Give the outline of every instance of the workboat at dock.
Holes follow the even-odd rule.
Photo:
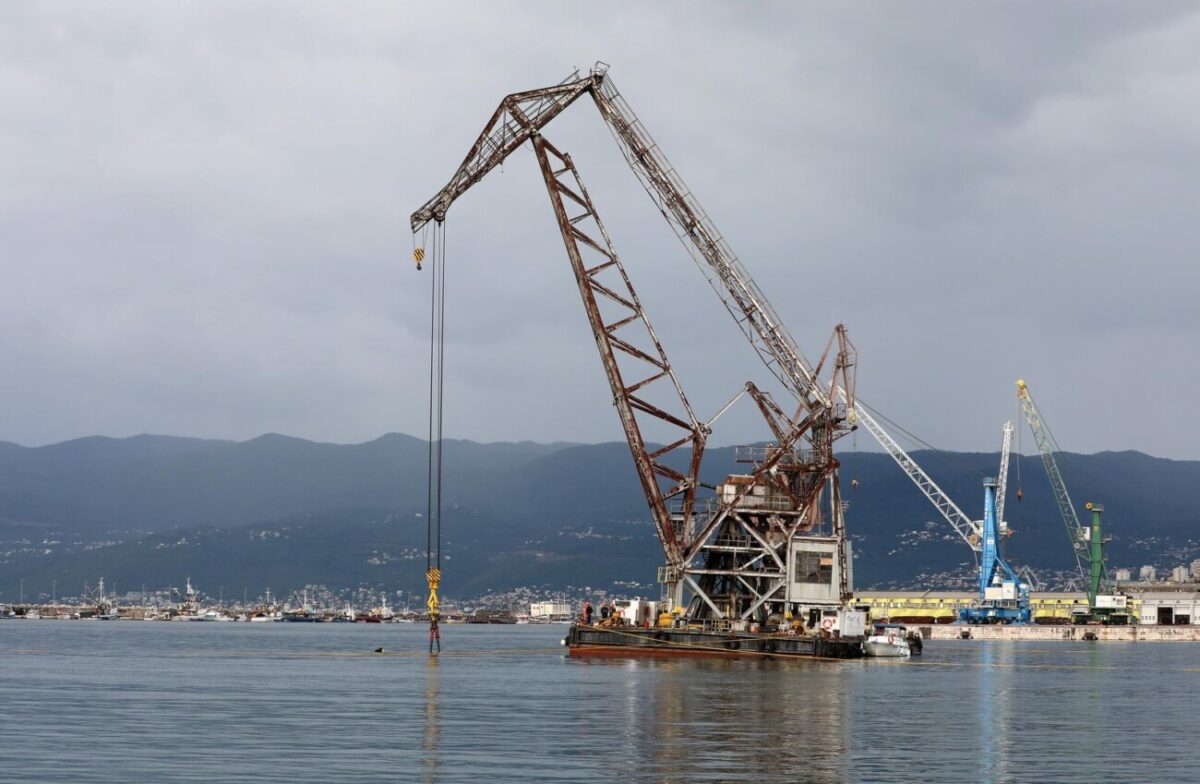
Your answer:
[[[863,645],[865,655],[869,657],[887,657],[891,658],[906,657],[921,654],[922,644],[920,636],[909,631],[904,625],[891,623],[876,623]]]

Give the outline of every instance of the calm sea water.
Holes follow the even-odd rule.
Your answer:
[[[425,654],[425,629],[415,625],[214,624],[0,620],[0,782],[463,782],[498,781],[993,782],[1200,782],[1200,648],[1181,643],[930,643],[920,660],[839,662],[576,660],[564,656],[562,626],[446,626],[443,630],[444,655],[431,661]]]

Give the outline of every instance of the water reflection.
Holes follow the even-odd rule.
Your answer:
[[[429,656],[425,668],[426,681],[425,696],[425,722],[422,746],[422,760],[423,780],[428,784],[432,784],[437,781],[439,725],[438,704],[440,692],[439,681],[439,657]]]
[[[48,622],[1,624],[0,738],[0,780],[108,784],[179,781],[262,782],[422,781],[449,784],[515,780],[528,784],[571,782],[945,782],[1053,782],[1081,784],[1104,780],[1194,783],[1197,764],[1193,727],[1200,686],[1192,646],[1131,644],[938,642],[917,661],[779,662],[708,660],[582,660],[562,655],[555,628],[493,627],[456,629],[455,646],[438,660],[428,659],[425,630],[408,626],[269,624],[109,624]],[[282,754],[271,753],[282,738],[305,738]],[[400,656],[356,656],[382,644]],[[171,755],[130,753],[134,748],[171,748]]]
[[[1103,758],[1104,746],[1112,741],[1115,736],[1109,699],[1109,678],[1111,674],[1105,669],[1102,649],[1104,643],[1084,643],[1089,646],[1085,655],[1087,664],[1087,673],[1086,686],[1081,697],[1083,702],[1083,732],[1086,739],[1086,752],[1081,768],[1094,776],[1099,780],[1102,773],[1093,761]]]
[[[979,781],[988,784],[999,781],[1009,780],[1010,730],[1015,717],[1013,707],[1014,700],[1012,679],[1014,670],[1015,650],[1011,643],[997,642],[980,642],[979,672],[977,692],[978,716]]]
[[[849,747],[850,709],[855,698],[855,676],[843,663],[739,661],[735,660],[631,660],[591,662],[619,673],[622,734],[609,759],[619,780],[686,781],[781,780],[833,784],[846,780],[846,758]]]

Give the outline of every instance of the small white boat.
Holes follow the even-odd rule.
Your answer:
[[[919,654],[921,649],[919,636],[910,635],[906,627],[900,624],[886,623],[877,623],[873,625],[872,631],[864,643],[864,654],[869,657],[909,657],[915,653]]]

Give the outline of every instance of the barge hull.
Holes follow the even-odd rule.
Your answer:
[[[564,641],[572,656],[723,657],[785,659],[849,659],[862,657],[863,652],[861,639],[827,638],[807,635],[724,633],[677,629],[587,626],[576,624],[571,626]]]

